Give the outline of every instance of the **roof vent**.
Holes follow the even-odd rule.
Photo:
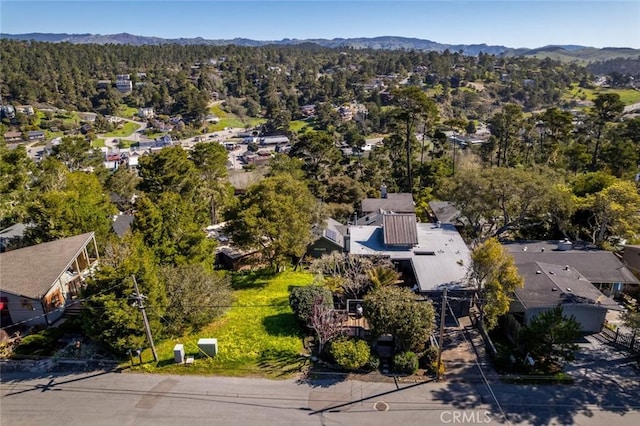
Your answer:
[[[565,270],[568,271],[570,270],[570,266],[569,265],[565,265]]]
[[[545,248],[541,248],[540,251],[543,252],[545,251]]]
[[[566,288],[567,292],[572,292],[572,289],[568,287]]]
[[[552,289],[552,292],[558,291],[559,290],[555,287],[552,287],[551,291]]]
[[[571,250],[573,247],[573,245],[571,241],[567,239],[563,239],[565,240],[559,242],[557,248],[558,251],[564,251]]]
[[[536,274],[542,274],[542,271],[538,270],[537,269]]]
[[[522,251],[526,252],[527,250],[527,246],[524,246],[522,249]]]

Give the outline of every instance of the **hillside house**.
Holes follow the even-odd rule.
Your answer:
[[[28,131],[27,134],[27,140],[30,141],[42,141],[45,139],[45,135],[43,131]]]
[[[4,133],[4,138],[7,143],[11,143],[22,142],[23,140],[23,136],[21,132],[17,131],[12,131]]]
[[[49,326],[59,320],[68,306],[76,303],[86,278],[98,261],[98,252],[94,232],[84,234],[6,252],[0,254],[0,265],[2,265],[2,280],[0,280],[0,296],[3,312],[3,327],[8,325],[39,326]]]

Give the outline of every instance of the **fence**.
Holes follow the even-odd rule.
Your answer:
[[[602,329],[601,334],[614,344],[618,345],[630,350],[632,352],[640,353],[640,339],[633,335],[625,333],[621,333],[618,328],[615,332],[605,327]]]

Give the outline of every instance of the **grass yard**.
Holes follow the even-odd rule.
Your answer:
[[[138,108],[125,105],[121,105],[118,111],[117,116],[127,118],[131,118],[137,115],[138,113]]]
[[[115,131],[104,134],[105,137],[121,137],[128,136],[135,132],[140,126],[137,124],[130,122],[126,122],[120,126]]]
[[[221,118],[219,122],[214,124],[210,124],[207,128],[207,132],[215,132],[220,131],[226,128],[248,128],[246,127],[252,128],[257,126],[265,122],[265,119],[257,118],[245,118],[243,119],[227,113],[225,118]]]
[[[314,130],[314,120],[310,120],[306,119],[308,120],[295,120],[291,121],[289,125],[289,129],[293,132],[298,133],[305,133],[305,132],[310,130]]]
[[[94,148],[100,148],[105,146],[105,139],[96,139],[91,142],[91,146]]]
[[[563,97],[563,99],[570,100],[594,100],[599,94],[612,93],[617,93],[620,97],[621,101],[626,105],[629,105],[640,102],[640,91],[631,89],[623,89],[601,88],[594,89],[580,88],[577,84],[573,84],[570,90],[567,91]]]
[[[160,360],[157,367],[145,364],[143,369],[157,372],[175,374],[210,374],[232,376],[288,377],[299,372],[305,363],[305,358],[300,356],[303,351],[302,335],[288,302],[288,286],[307,285],[313,281],[313,275],[305,272],[285,272],[275,275],[267,275],[260,273],[235,274],[233,278],[236,300],[228,312],[198,333],[186,335],[182,338],[167,340],[156,346]],[[199,357],[197,343],[199,338],[217,338],[219,354],[214,358]],[[184,344],[185,355],[195,356],[196,360],[194,365],[188,367],[174,364],[173,347],[178,343]],[[142,356],[146,361],[151,359],[151,352],[147,349]]]

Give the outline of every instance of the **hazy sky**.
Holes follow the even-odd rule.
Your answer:
[[[86,0],[64,1],[0,0],[0,32],[13,34],[34,32],[111,34],[125,32],[138,35],[172,38],[198,36],[210,39],[226,39],[240,37],[261,40],[278,40],[284,38],[327,38],[370,37],[388,35],[422,38],[442,43],[459,44],[483,43],[513,47],[539,47],[550,44],[574,44],[598,47],[612,46],[640,48],[640,0],[614,1],[575,0],[571,1],[539,1],[521,0],[499,1],[470,0],[466,1],[435,1],[429,0],[395,1],[361,0],[233,1],[199,0],[191,1],[160,0],[100,1]]]

